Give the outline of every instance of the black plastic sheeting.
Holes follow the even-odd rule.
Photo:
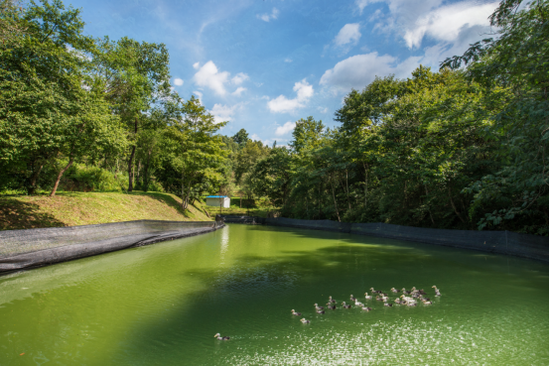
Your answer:
[[[272,226],[290,227],[339,232],[380,237],[462,248],[516,256],[549,262],[549,237],[537,236],[506,231],[481,231],[422,228],[380,223],[346,223],[327,220],[306,220],[283,218],[266,218],[243,216],[222,216],[226,223],[264,224]]]
[[[216,221],[197,222],[142,220],[116,223],[52,228],[0,231],[0,273],[51,264],[123,249],[142,246],[159,242],[197,235],[213,231],[224,226],[224,221],[217,216]]]

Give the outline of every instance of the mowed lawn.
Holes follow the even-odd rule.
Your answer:
[[[204,210],[204,203],[195,202],[195,206],[190,205],[188,210],[182,211],[179,198],[171,194],[156,192],[111,193],[97,192],[61,192],[52,198],[45,196],[30,196],[0,197],[0,230],[22,229],[50,227],[72,226],[127,221],[144,219],[182,221],[209,221],[214,219],[208,217]]]

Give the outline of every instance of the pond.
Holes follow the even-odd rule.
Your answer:
[[[459,249],[347,234],[265,226],[249,226],[234,224],[209,234],[101,255],[0,277],[0,365],[367,365],[409,364],[414,365],[468,364],[493,365],[549,365],[548,265],[534,261]],[[434,303],[430,305],[384,307],[381,301],[364,299],[364,293],[372,287],[390,293],[392,301],[398,296],[389,292],[391,287],[412,289],[423,288]],[[368,313],[358,308],[329,310],[323,315],[315,313],[314,302],[324,306],[330,294],[340,303],[349,300],[351,293],[374,309]],[[300,312],[312,323],[303,325],[290,309]],[[434,298],[433,285],[437,285],[443,296]],[[213,335],[231,336],[229,341],[216,340]]]

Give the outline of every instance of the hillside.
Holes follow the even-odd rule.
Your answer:
[[[156,192],[111,193],[91,192],[59,192],[56,197],[38,196],[0,197],[0,230],[20,229],[84,225],[145,219],[158,220],[189,221],[206,221],[213,220],[204,213],[202,203],[197,203],[184,212],[179,205],[179,199],[171,194]]]

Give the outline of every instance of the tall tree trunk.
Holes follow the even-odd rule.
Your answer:
[[[465,222],[460,215],[457,209],[452,198],[451,191],[451,189],[449,185],[448,187],[448,191],[450,202],[453,208],[455,213],[460,220],[461,222],[465,223]]]
[[[131,153],[128,164],[128,168],[129,182],[128,191],[131,192],[133,191],[133,175],[134,171],[133,166],[133,162],[135,154],[136,147],[135,144],[132,148]]]
[[[36,192],[36,183],[38,179],[38,177],[44,165],[43,163],[39,165],[38,169],[34,169],[34,161],[32,167],[33,168],[33,172],[30,178],[30,183],[28,187],[27,188],[28,193],[32,195]]]
[[[149,185],[150,181],[149,170],[151,157],[152,151],[150,148],[148,151],[147,159],[144,166],[143,179],[143,188],[146,193],[148,190]]]
[[[55,196],[60,180],[65,172],[69,169],[69,167],[73,164],[74,160],[75,159],[71,158],[70,159],[68,163],[59,173],[57,177],[53,188],[50,194],[50,198],[51,197]]]
[[[133,191],[134,169],[134,165],[133,164],[136,148],[137,141],[132,147],[132,151],[129,160],[128,164],[129,186],[128,191],[131,192]],[[136,116],[134,123],[134,138],[138,139],[137,138],[138,126],[138,120]]]
[[[329,178],[331,185],[332,190],[332,194],[334,205],[336,211],[337,219],[338,217],[338,222],[342,222],[341,221],[338,208],[337,202],[335,198],[335,191],[333,181],[331,178]]]

